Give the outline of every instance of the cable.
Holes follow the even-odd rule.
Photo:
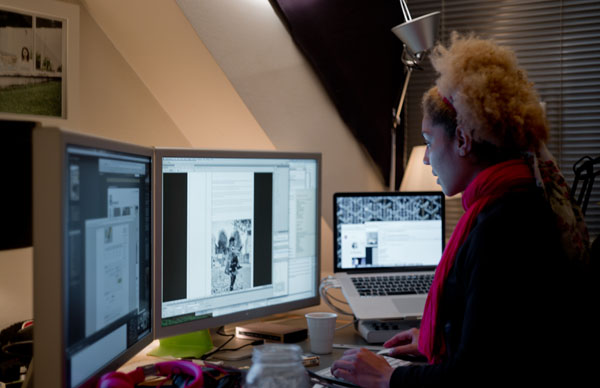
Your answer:
[[[355,318],[353,321],[343,325],[335,328],[335,330],[340,330],[349,326],[354,325],[360,320]]]
[[[264,340],[255,340],[255,341],[245,344],[236,348],[232,348],[220,349],[220,351],[237,351],[249,346],[255,346],[262,345],[264,344]]]
[[[236,334],[227,334],[223,331],[225,326],[220,326],[216,333],[222,336],[231,337],[222,344],[214,350],[208,353],[206,353],[200,357],[201,360],[205,360],[217,353],[223,351],[235,351],[240,350],[248,346],[255,346],[264,344],[264,340],[256,340],[252,342],[243,345],[236,348],[224,348],[228,343],[232,341]]]
[[[214,350],[210,352],[206,353],[200,357],[201,360],[205,360],[214,354],[218,352],[225,346],[230,342],[232,341],[235,336],[235,334],[227,334],[223,332],[220,330],[224,330],[224,326],[222,326],[217,329],[216,333],[222,336],[229,336],[230,338],[228,339],[222,344]]]
[[[334,296],[328,293],[327,292],[327,296],[332,299],[340,303],[348,305],[348,303],[347,302],[337,298],[337,297]]]
[[[328,294],[328,290],[331,288],[341,288],[337,279],[333,276],[329,276],[323,279],[322,278],[319,288],[319,293],[327,305],[333,310],[338,313],[343,315],[354,316],[353,312],[349,312],[338,307],[333,304],[330,300],[330,298],[336,301],[336,302],[348,305],[348,303]]]

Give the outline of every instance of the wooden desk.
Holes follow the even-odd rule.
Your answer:
[[[155,340],[148,346],[140,352],[118,370],[124,372],[129,372],[137,367],[153,363],[169,360],[171,358],[161,358],[147,355],[150,351],[159,345],[159,341]],[[336,331],[333,343],[359,345],[369,346],[362,337],[357,333],[352,325],[346,327]],[[306,328],[306,319],[302,316],[277,316],[268,318],[263,320],[275,321],[282,324],[287,324],[291,326]],[[325,355],[320,355],[320,364],[309,368],[316,371],[320,370],[330,365],[344,353],[345,349],[334,349],[331,354]],[[246,368],[251,366],[251,354],[252,348],[250,345],[244,353],[249,357],[241,360],[233,360],[221,361],[226,365],[233,366],[239,368]],[[251,341],[234,338],[225,348],[236,348]],[[311,354],[309,339],[296,343],[301,347],[304,354]],[[218,346],[228,339],[213,333],[212,337],[214,346]],[[234,333],[236,324],[225,326],[225,333]],[[349,323],[351,321],[343,320],[338,317],[337,325],[338,327]],[[217,361],[211,358],[210,362]],[[226,357],[226,352],[221,353]],[[214,356],[218,357],[219,353]]]

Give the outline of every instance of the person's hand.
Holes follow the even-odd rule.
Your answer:
[[[331,369],[333,376],[353,383],[362,387],[369,388],[389,387],[389,383],[393,369],[385,359],[363,348],[358,348],[346,351],[343,356],[332,364]]]
[[[384,343],[384,348],[395,348],[387,355],[392,356],[406,355],[417,356],[422,356],[418,349],[419,335],[419,329],[413,328],[399,333]]]

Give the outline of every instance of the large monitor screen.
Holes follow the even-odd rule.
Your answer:
[[[42,127],[34,133],[34,162],[35,212],[34,225],[35,285],[34,306],[35,330],[34,379],[47,386],[78,387],[88,383],[104,371],[116,367],[152,340],[152,254],[152,149],[134,146]],[[55,363],[58,358],[60,375],[54,376],[54,371],[47,372],[48,363]]]
[[[320,154],[269,152],[248,152],[156,149],[157,210],[156,241],[156,337],[174,335],[318,304],[320,220]]]

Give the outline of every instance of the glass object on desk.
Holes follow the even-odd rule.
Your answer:
[[[290,344],[267,344],[253,348],[252,365],[246,377],[245,388],[277,388],[281,387],[304,388],[310,387],[309,379],[301,360],[301,349],[298,345]]]

